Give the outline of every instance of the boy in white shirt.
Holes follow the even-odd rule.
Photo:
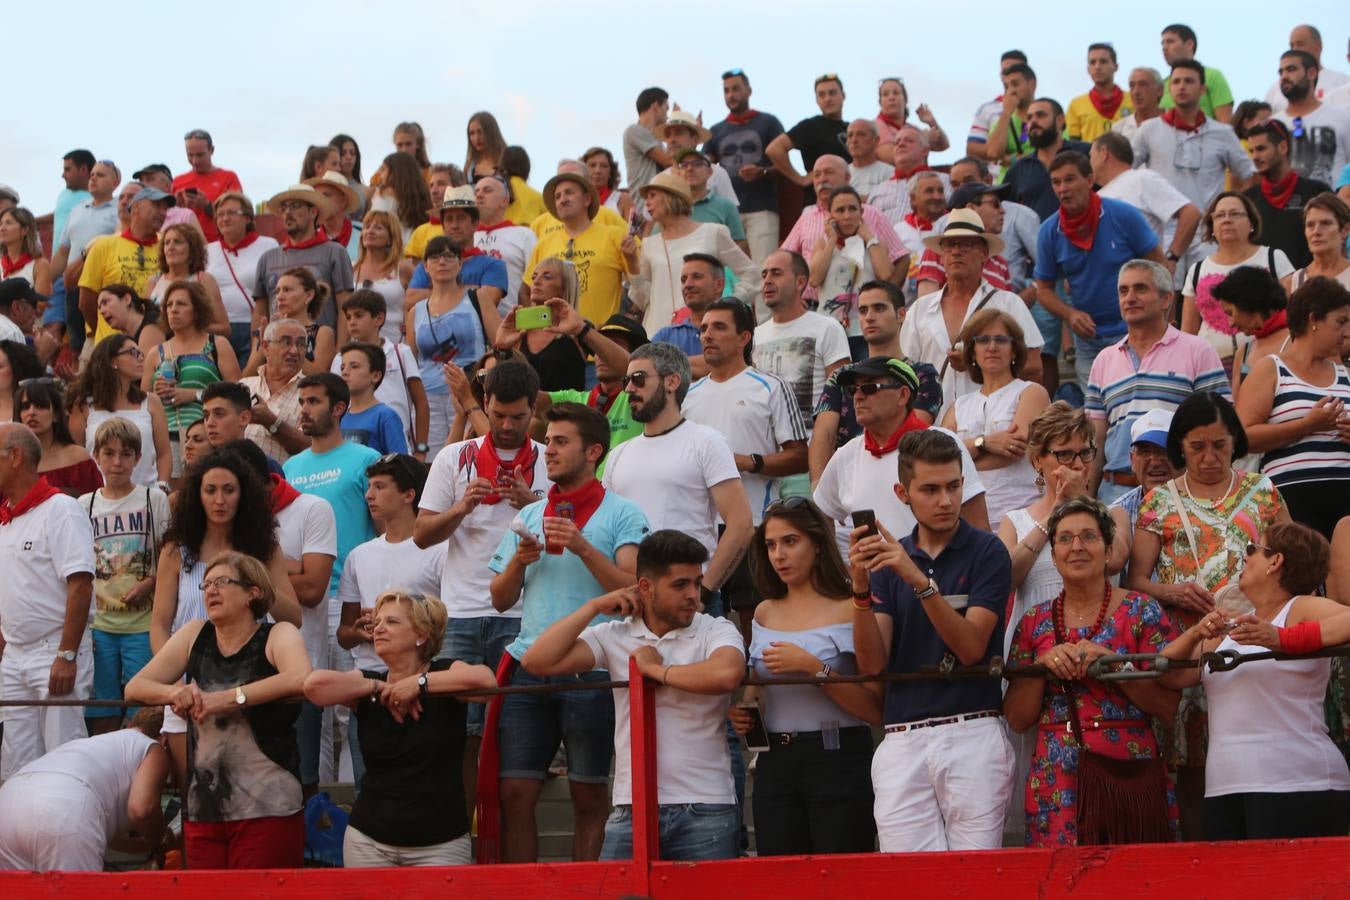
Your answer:
[[[417,362],[410,347],[381,337],[380,330],[386,321],[387,307],[384,297],[374,290],[359,289],[341,305],[350,341],[380,346],[385,355],[385,373],[374,394],[375,399],[391,407],[401,419],[408,446],[419,460],[425,461],[429,423],[428,405]],[[334,374],[341,374],[341,355],[335,357],[331,369]]]

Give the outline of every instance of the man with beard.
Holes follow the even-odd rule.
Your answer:
[[[1331,191],[1327,183],[1308,178],[1291,167],[1290,160],[1291,137],[1285,123],[1276,118],[1248,130],[1248,150],[1260,180],[1258,185],[1247,189],[1244,194],[1256,205],[1261,221],[1261,244],[1282,250],[1296,269],[1305,266],[1312,260],[1303,226],[1303,212],[1307,201],[1321,193]]]
[[[1288,102],[1284,110],[1276,113],[1275,118],[1287,125],[1290,134],[1289,157],[1292,168],[1305,178],[1331,183],[1335,181],[1350,157],[1350,111],[1323,104],[1316,92],[1320,67],[1316,57],[1304,50],[1290,50],[1281,55],[1279,74],[1281,92]]]
[[[512,522],[487,565],[496,575],[490,585],[492,604],[502,614],[519,605],[522,620],[519,634],[506,649],[498,680],[513,685],[576,683],[577,677],[548,677],[548,667],[518,666],[547,628],[588,608],[590,598],[634,584],[638,545],[649,532],[648,522],[638,505],[598,482],[594,470],[608,450],[609,426],[597,411],[571,402],[550,408],[544,460],[551,485],[545,498],[524,507]],[[611,697],[598,690],[542,694],[513,694],[493,702],[499,718],[502,862],[533,862],[537,857],[536,803],[560,741],[565,744],[574,816],[573,860],[594,860],[600,852],[608,803],[608,777],[614,752],[614,709]],[[585,681],[609,681],[609,673],[600,670],[581,677]],[[622,663],[613,676],[627,678]],[[489,712],[489,729],[498,716]]]
[[[703,345],[701,339],[701,323],[703,315],[710,305],[724,297],[725,279],[723,266],[718,258],[709,254],[693,253],[685,256],[680,278],[682,298],[686,306],[677,317],[677,322],[659,329],[652,339],[656,341],[670,343],[681,349],[689,358],[693,377],[697,379],[708,374],[708,367],[703,358]]]
[[[1059,207],[1050,182],[1049,164],[1061,151],[1074,150],[1086,156],[1090,146],[1084,142],[1064,139],[1065,119],[1063,108],[1052,98],[1040,97],[1031,102],[1027,110],[1027,137],[1029,145],[1034,151],[1018,159],[1007,172],[1003,183],[1012,185],[1012,198],[1034,210],[1044,223]]]
[[[644,425],[643,433],[610,452],[603,478],[606,487],[638,503],[654,529],[674,528],[699,539],[710,555],[703,583],[704,604],[710,604],[742,558],[753,532],[752,519],[734,456],[725,438],[712,428],[684,419],[681,408],[691,382],[687,357],[671,344],[651,343],[632,353],[624,384],[633,418]],[[719,538],[718,520],[725,525]]]
[[[625,670],[634,659],[642,676],[662,684],[655,701],[657,747],[656,754],[660,859],[667,860],[728,859],[737,856],[739,832],[724,729],[731,698],[745,672],[745,654],[734,624],[699,612],[700,577],[708,551],[690,536],[673,530],[657,530],[643,540],[637,551],[637,586],[599,596],[546,631],[525,656],[531,670],[566,676],[598,669]],[[633,839],[630,702],[627,688],[614,688],[614,746],[617,753],[613,812],[606,826],[602,859],[630,859]]]
[[[1322,64],[1323,41],[1320,31],[1312,24],[1299,24],[1292,29],[1289,36],[1289,49],[1303,51],[1311,55],[1318,65],[1318,73],[1315,84],[1316,99],[1326,102],[1342,97],[1350,98],[1345,86],[1350,85],[1350,76]],[[1279,77],[1270,87],[1264,99],[1276,113],[1282,112],[1287,102],[1282,91]]]
[[[774,139],[766,150],[766,154],[781,176],[805,189],[804,204],[808,206],[817,201],[816,187],[811,176],[799,174],[793,166],[788,154],[795,148],[800,152],[804,167],[808,173],[812,172],[818,159],[826,155],[843,157],[845,164],[850,161],[845,143],[847,126],[843,118],[844,92],[842,82],[837,74],[827,73],[816,78],[814,84],[815,100],[821,114],[800,121],[791,129]]]
[[[1112,125],[1111,130],[1132,141],[1140,126],[1145,122],[1162,114],[1161,102],[1166,90],[1162,77],[1157,70],[1147,67],[1137,67],[1131,71],[1128,84],[1129,92],[1129,104],[1134,111]]]
[[[271,315],[270,303],[279,277],[291,267],[308,268],[317,279],[329,285],[332,295],[319,311],[316,322],[334,329],[339,347],[348,341],[345,320],[337,311],[353,290],[352,264],[346,250],[331,240],[320,223],[330,216],[329,201],[311,185],[297,184],[272,197],[267,203],[268,209],[281,214],[287,237],[281,246],[268,251],[259,260],[253,294],[255,302],[252,327],[256,334],[266,327]]]
[[[764,150],[784,132],[781,122],[773,115],[750,108],[752,90],[746,72],[733,68],[722,75],[724,101],[728,110],[727,117],[710,128],[711,137],[703,150],[727,171],[738,199],[739,212],[746,235],[750,256],[759,265],[777,245],[779,238],[779,222],[774,165]]]

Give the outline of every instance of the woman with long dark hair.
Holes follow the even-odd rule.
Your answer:
[[[132,482],[146,486],[168,482],[171,476],[172,454],[166,414],[159,397],[143,390],[144,358],[141,350],[128,334],[116,333],[107,337],[96,346],[88,364],[68,391],[69,425],[72,438],[93,454],[95,432],[104,421],[114,417],[125,419],[137,427],[141,437],[141,457],[132,475]]]
[[[303,183],[311,179],[320,178],[327,171],[341,171],[340,150],[331,145],[309,145],[303,160],[299,182]]]
[[[402,237],[406,245],[414,229],[426,222],[432,206],[431,197],[426,178],[413,157],[406,153],[392,153],[385,158],[382,170],[385,175],[379,186],[373,191],[370,201],[370,209],[391,212],[398,218],[403,230]]]
[[[66,421],[63,385],[57,379],[43,377],[21,382],[15,399],[14,420],[21,422],[34,432],[42,446],[42,455],[38,470],[51,486],[63,490],[76,498],[103,486],[102,475],[87,450],[72,438]]]
[[[0,422],[17,421],[15,402],[20,382],[42,377],[44,369],[35,352],[25,344],[7,340],[0,342]]]
[[[748,687],[741,704],[761,703],[771,749],[758,757],[753,801],[758,853],[765,855],[870,852],[875,841],[870,770],[872,751],[871,726],[881,723],[882,691],[878,682]],[[750,567],[756,590],[765,600],[756,607],[748,659],[757,677],[856,675],[857,669],[853,651],[852,582],[835,540],[833,523],[809,500],[797,497],[775,502],[767,508],[750,546]],[[730,715],[738,732],[744,734],[752,723],[748,712],[734,707]]]
[[[351,217],[355,221],[361,221],[365,213],[369,188],[361,180],[361,152],[357,141],[348,134],[338,133],[329,142],[329,146],[336,148],[339,152],[339,169],[349,183],[360,194],[361,203]]]
[[[490,112],[480,111],[475,113],[469,118],[466,128],[467,150],[464,174],[471,183],[482,177],[496,174],[501,169],[501,157],[507,146],[498,123]]]

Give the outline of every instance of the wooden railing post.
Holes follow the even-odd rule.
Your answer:
[[[635,660],[630,659],[629,674],[630,730],[632,798],[632,840],[634,875],[643,880],[644,885],[649,881],[651,864],[660,859],[659,836],[655,702],[656,683],[644,680]]]

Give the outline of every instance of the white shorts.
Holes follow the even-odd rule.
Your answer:
[[[467,865],[472,862],[470,836],[466,834],[443,843],[417,847],[399,847],[376,841],[349,825],[344,833],[343,862],[345,868],[361,868],[403,866],[438,866]]]
[[[166,734],[185,734],[187,730],[187,722],[173,711],[172,706],[164,706],[164,715],[161,733]]]

